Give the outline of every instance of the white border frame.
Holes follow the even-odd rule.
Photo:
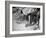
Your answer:
[[[43,31],[43,6],[37,5],[22,5],[10,4],[10,34],[19,34],[30,33],[42,33]],[[41,12],[40,10],[40,30],[30,31],[12,31],[12,9],[13,5],[15,7],[29,7],[40,8]]]

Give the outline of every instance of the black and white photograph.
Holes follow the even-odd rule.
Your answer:
[[[28,7],[12,7],[12,25],[13,31],[25,31],[25,30],[29,31],[30,29],[30,31],[33,30],[40,30],[40,8],[36,8]]]

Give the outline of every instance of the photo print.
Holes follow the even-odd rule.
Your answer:
[[[34,30],[40,30],[40,20],[39,22],[40,18],[40,8],[36,8],[28,7],[12,7],[12,25],[13,23],[12,27],[13,29],[11,30],[16,31],[26,31],[24,30],[28,31],[31,30],[29,31]]]

